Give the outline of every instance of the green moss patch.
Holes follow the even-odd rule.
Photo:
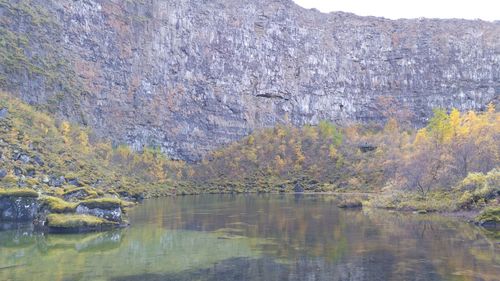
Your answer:
[[[98,199],[91,199],[80,202],[80,205],[84,206],[91,209],[96,208],[102,209],[106,210],[115,209],[119,207],[124,207],[127,203],[119,199],[113,198],[100,198]]]
[[[35,191],[31,189],[0,189],[0,198],[7,197],[23,197],[36,198],[39,196],[38,192]]]
[[[80,197],[80,195],[86,198],[87,199],[94,198],[98,196],[98,193],[95,191],[89,188],[81,187],[82,188],[77,188],[71,189],[63,193],[63,197],[70,197],[74,195],[75,196]]]
[[[49,228],[66,229],[96,228],[107,227],[118,225],[117,223],[93,216],[88,215],[70,214],[51,214],[47,216],[47,225]]]
[[[77,203],[73,203],[67,202],[62,199],[58,198],[59,197],[45,196],[47,197],[43,197],[39,200],[41,201],[43,206],[47,207],[50,212],[59,213],[70,213],[75,211],[76,207],[78,204]]]

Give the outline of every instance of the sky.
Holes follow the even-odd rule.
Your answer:
[[[448,18],[481,19],[491,21],[500,20],[500,0],[293,0],[298,4],[306,8],[315,8],[323,12],[338,11],[350,12],[358,15],[367,16],[378,16],[392,19],[405,18],[418,18],[422,17],[431,18]]]

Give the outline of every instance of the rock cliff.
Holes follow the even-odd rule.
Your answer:
[[[420,19],[412,20],[393,20],[342,13],[326,14],[302,8],[287,0],[0,0],[0,86],[30,102],[63,117],[93,127],[100,135],[112,138],[115,143],[128,143],[138,149],[145,145],[159,146],[172,157],[196,161],[207,151],[241,138],[255,129],[287,122],[295,125],[314,124],[323,118],[340,123],[352,120],[366,122],[384,120],[386,112],[405,108],[414,124],[424,123],[434,107],[480,109],[500,96],[500,22]]]

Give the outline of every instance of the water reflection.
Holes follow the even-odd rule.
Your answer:
[[[8,231],[0,231],[0,280],[30,280],[35,276],[40,280],[500,280],[499,241],[485,235],[482,230],[465,223],[439,216],[405,214],[374,210],[338,210],[335,196],[285,195],[209,195],[150,200],[131,212],[132,227],[128,229],[84,235],[44,235],[34,233],[25,227],[18,227]]]

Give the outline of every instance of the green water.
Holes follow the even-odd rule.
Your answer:
[[[114,231],[81,235],[59,235],[35,233],[26,225],[11,226],[10,230],[0,231],[0,280],[259,280],[426,280],[500,280],[500,241],[495,239],[495,234],[456,220],[439,216],[406,214],[375,210],[341,210],[336,208],[335,197],[326,195],[206,195],[150,200],[130,211],[131,227]]]

